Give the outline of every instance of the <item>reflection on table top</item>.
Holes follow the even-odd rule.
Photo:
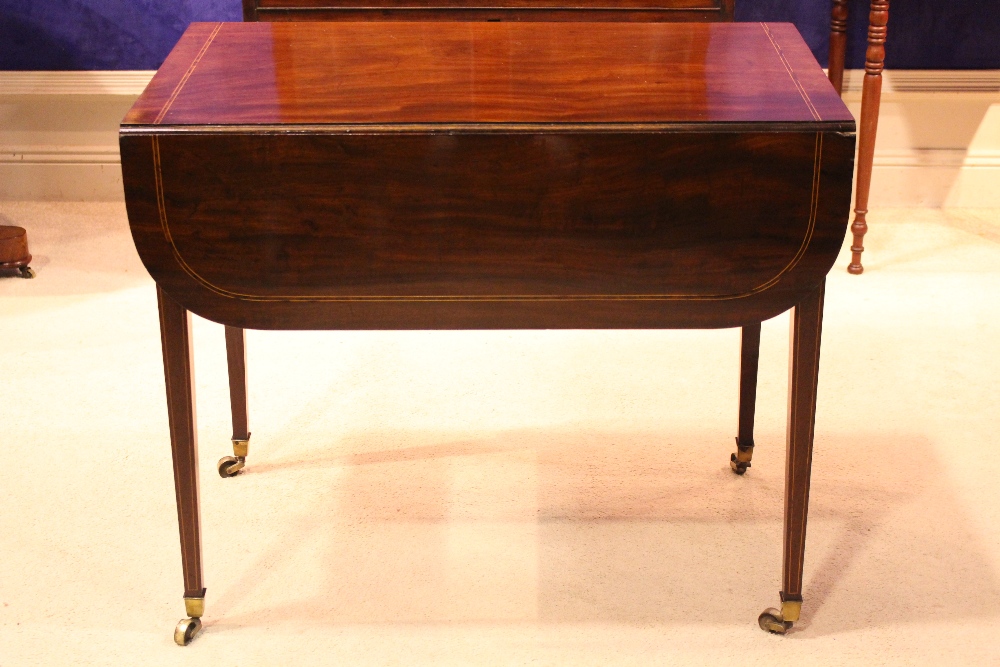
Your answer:
[[[482,123],[850,123],[854,121],[791,24],[550,23],[418,22],[334,23],[193,23],[123,123],[127,125],[383,124]]]

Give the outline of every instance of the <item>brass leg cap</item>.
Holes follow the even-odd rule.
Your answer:
[[[738,475],[743,475],[751,465],[750,461],[744,462],[738,460],[735,453],[731,455],[731,463],[730,461],[731,469]]]
[[[234,456],[245,459],[248,455],[248,449],[249,439],[234,439],[232,441]]]
[[[788,629],[792,627],[793,623],[784,619],[779,609],[769,608],[759,615],[758,622],[762,630],[771,633],[784,635]]]
[[[27,279],[32,279],[36,277],[35,271],[28,266],[24,266],[19,269],[21,277]]]
[[[175,629],[174,636],[174,642],[180,646],[187,646],[202,629],[202,621],[198,618],[184,618],[178,624]]]

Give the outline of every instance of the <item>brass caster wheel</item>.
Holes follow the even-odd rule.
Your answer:
[[[32,279],[36,277],[35,271],[28,266],[24,266],[19,269],[21,277],[27,279]]]
[[[793,626],[793,621],[786,621],[779,610],[773,608],[769,608],[759,615],[758,621],[760,628],[765,631],[775,634],[785,634],[787,630]]]
[[[731,455],[730,465],[732,470],[739,475],[743,475],[751,466],[751,462],[753,451],[753,442],[751,441],[749,445],[741,445],[739,437],[736,438],[737,451]]]
[[[226,456],[219,460],[218,465],[218,469],[219,475],[223,478],[227,478],[235,476],[241,472],[245,466],[245,457]]]
[[[178,624],[175,629],[174,636],[174,642],[180,646],[187,646],[202,629],[202,623],[200,618],[184,618]]]

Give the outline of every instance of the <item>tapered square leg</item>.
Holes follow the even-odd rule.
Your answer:
[[[246,460],[250,435],[248,420],[248,407],[246,369],[245,329],[236,327],[225,326],[225,333],[229,379],[233,433],[232,439],[234,456],[223,457],[218,464],[219,475],[225,478],[234,476],[244,469]]]
[[[203,611],[205,592],[202,568],[197,440],[190,313],[157,286],[162,346],[175,486],[181,549],[185,605],[189,618],[183,619],[175,630],[175,640],[182,645],[190,642],[200,629],[200,617]]]
[[[741,357],[738,435],[736,439],[737,451],[731,455],[731,469],[741,476],[751,465],[754,442],[753,437],[759,356],[761,323],[743,326],[741,333]]]
[[[802,601],[803,569],[813,444],[825,282],[795,307],[792,319],[791,336],[788,422],[787,426],[782,589],[780,594],[781,610],[768,609],[761,615],[759,622],[762,628],[771,632],[784,633],[799,617]]]

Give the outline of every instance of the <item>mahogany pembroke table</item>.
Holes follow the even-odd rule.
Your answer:
[[[248,443],[244,329],[384,329],[743,328],[738,438],[731,466],[742,475],[751,464],[760,322],[792,308],[792,323],[781,606],[761,614],[760,627],[782,634],[799,616],[825,277],[836,258],[848,226],[856,124],[795,29],[789,24],[671,23],[314,22],[297,23],[192,24],[122,123],[120,141],[126,202],[134,242],[157,286],[187,614],[174,635],[184,645],[198,632],[204,607],[190,312],[226,325],[236,455],[220,461],[219,474],[230,477],[245,465]]]

